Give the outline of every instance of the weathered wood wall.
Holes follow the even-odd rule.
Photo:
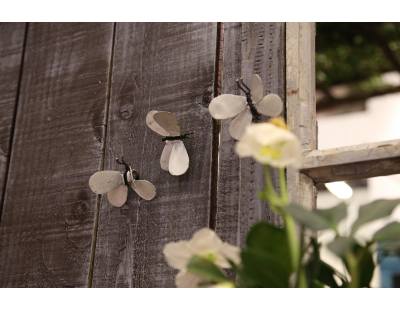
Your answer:
[[[236,141],[231,138],[228,129],[231,120],[222,121],[220,145],[216,227],[217,233],[226,241],[239,246],[244,246],[246,234],[251,225],[260,220],[266,220],[281,226],[281,219],[270,210],[268,204],[257,197],[257,191],[263,189],[265,177],[263,166],[250,158],[240,159],[236,156],[234,149]],[[225,27],[224,34],[222,80],[222,93],[243,95],[236,84],[236,79],[243,77],[245,83],[249,86],[252,74],[257,73],[261,78],[265,87],[265,94],[272,93],[278,94],[285,102],[285,23],[224,23]]]
[[[228,121],[222,123],[220,137],[218,132],[219,126],[209,115],[207,106],[218,90],[219,47],[222,39],[218,23],[182,23],[160,24],[149,23],[55,24],[30,23],[26,29],[24,24],[0,24],[0,76],[2,80],[0,97],[1,113],[0,136],[1,147],[0,186],[4,184],[3,211],[0,225],[0,287],[173,287],[175,273],[165,262],[161,251],[166,242],[189,238],[200,227],[214,227],[224,241],[243,246],[245,232],[256,220],[265,219],[279,224],[280,220],[269,211],[268,205],[259,201],[255,194],[263,185],[263,168],[250,160],[238,160],[233,150],[234,142],[227,131]],[[226,23],[223,42],[222,93],[239,93],[234,80],[242,76],[248,82],[253,72],[260,75],[267,90],[285,97],[285,25],[281,23]],[[120,209],[110,206],[106,198],[95,195],[88,186],[89,177],[98,170],[121,169],[114,160],[121,155],[146,179],[154,183],[157,189],[157,198],[148,202],[141,199],[132,191],[125,206]],[[190,167],[186,174],[177,178],[161,170],[159,161],[164,144],[160,137],[146,126],[145,117],[150,110],[167,110],[178,116],[183,131],[196,131],[195,139],[184,141],[190,157]]]
[[[23,287],[85,287],[88,283],[96,209],[96,198],[88,187],[88,179],[94,171],[99,169],[102,155],[104,123],[113,34],[113,24],[40,24],[29,24],[16,120],[11,151],[11,158],[0,229],[0,286]]]
[[[196,230],[209,225],[212,139],[212,121],[207,108],[214,91],[214,66],[215,68],[217,24],[195,23],[191,24],[181,23],[139,23],[135,24],[118,24],[116,31],[109,117],[105,158],[105,170],[120,169],[114,158],[123,154],[126,161],[140,172],[142,178],[150,181],[156,185],[157,197],[151,201],[142,200],[132,190],[123,209],[111,208],[106,198],[102,197],[97,240],[93,283],[95,287],[111,286],[136,287],[165,287],[174,286],[174,273],[166,263],[162,254],[163,247],[167,242],[182,239],[189,239]],[[178,117],[183,132],[195,131],[195,139],[184,141],[191,163],[188,170],[184,175],[177,177],[160,169],[160,157],[165,144],[160,136],[148,128],[145,122],[146,115],[150,110],[169,111]]]
[[[24,23],[5,23],[0,25],[0,113],[0,200],[0,216],[2,211],[3,195],[5,190],[7,170],[9,166],[10,150],[14,122],[15,118],[16,106],[19,94],[20,77],[20,73],[22,61],[24,39],[26,27]]]

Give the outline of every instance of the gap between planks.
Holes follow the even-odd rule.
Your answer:
[[[214,230],[216,229],[216,220],[218,208],[218,203],[217,199],[218,195],[218,188],[219,166],[219,149],[220,141],[221,121],[219,120],[213,119],[213,131],[212,152],[211,175],[211,193],[210,210],[210,214],[209,227]],[[224,22],[217,22],[217,29],[216,56],[215,65],[214,90],[214,98],[221,94],[221,87],[222,65],[223,50],[223,46]]]
[[[17,88],[16,93],[15,105],[11,129],[9,143],[9,150],[7,160],[6,169],[4,177],[4,181],[0,205],[0,226],[1,224],[3,207],[5,199],[6,191],[8,180],[8,176],[12,150],[14,134],[16,123],[16,119],[18,108],[19,99],[23,69],[25,54],[27,38],[28,32],[29,22],[26,22],[25,27],[23,42],[21,57]]]
[[[112,74],[114,54],[115,41],[116,31],[116,22],[114,22],[113,27],[113,34],[111,47],[110,60],[110,65],[108,81],[108,85],[106,101],[105,108],[105,115],[103,137],[103,143],[101,160],[100,167],[100,171],[104,170],[105,153],[106,147],[107,130],[109,114],[109,109],[111,94],[110,96],[111,90]],[[95,257],[98,226],[100,209],[101,195],[97,195],[96,206],[96,210],[94,228],[90,266],[89,270],[88,285],[89,289],[92,286],[94,267],[94,261]]]

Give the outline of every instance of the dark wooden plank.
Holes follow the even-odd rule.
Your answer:
[[[265,183],[263,166],[248,158],[240,160],[234,151],[236,141],[231,138],[228,129],[231,120],[222,121],[220,145],[218,191],[217,201],[216,230],[224,241],[244,247],[246,233],[252,224],[261,220],[266,220],[282,226],[281,219],[270,210],[268,205],[260,200],[257,196],[257,191],[262,189]],[[276,93],[285,101],[285,23],[225,23],[224,35],[222,84],[222,94],[242,94],[236,85],[236,79],[243,76],[245,83],[249,84],[253,73],[259,74],[264,84],[266,93]],[[272,177],[277,180],[276,173]]]
[[[123,153],[127,162],[140,172],[142,178],[151,181],[157,187],[157,197],[150,202],[140,199],[131,189],[126,205],[120,209],[110,206],[106,197],[102,197],[94,266],[93,287],[174,287],[175,272],[166,264],[162,252],[164,245],[170,241],[189,239],[196,230],[209,225],[210,207],[210,184],[212,148],[212,119],[209,114],[207,107],[213,95],[214,87],[217,23],[126,23],[117,25],[109,119],[106,148],[105,169],[121,169],[114,160]],[[178,117],[183,132],[196,131],[195,139],[185,141],[190,160],[190,167],[184,175],[177,177],[161,170],[159,161],[164,145],[160,136],[149,129],[145,122],[146,115],[150,110],[170,111]]]
[[[0,199],[0,217],[1,212],[7,171],[10,153],[10,145],[14,120],[21,63],[22,58],[25,29],[25,23],[1,23],[0,26],[0,112]]]
[[[0,287],[83,287],[88,285],[97,197],[88,186],[88,179],[93,172],[99,169],[102,156],[103,138],[113,34],[113,24],[59,23],[29,24],[24,64],[8,180],[0,232]]]

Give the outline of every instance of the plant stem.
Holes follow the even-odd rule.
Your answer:
[[[272,183],[270,171],[270,167],[267,165],[265,166],[266,188],[266,194],[270,203],[271,209],[277,212],[281,213],[276,207],[277,205],[283,209],[289,204],[288,198],[285,172],[284,168],[279,168],[279,179],[281,191],[281,195],[279,196],[277,195]],[[296,227],[294,220],[289,214],[283,212],[283,215],[285,223],[285,229],[290,253],[291,259],[292,271],[297,272],[299,268],[301,258],[300,255],[300,248],[297,236]],[[303,286],[304,282],[304,275],[300,275],[299,284]]]
[[[304,268],[300,267],[297,274],[297,283],[296,287],[301,288],[306,288],[308,287],[307,282],[306,276]]]
[[[357,260],[353,253],[350,253],[346,255],[346,259],[348,263],[349,275],[350,273],[351,278],[351,282],[349,283],[349,287],[352,288],[358,288],[359,286],[359,273]]]
[[[278,197],[273,186],[270,171],[270,167],[267,165],[264,166],[265,170],[266,186],[266,191],[267,195],[271,195],[277,197]]]
[[[291,254],[291,258],[293,271],[297,271],[299,267],[301,258],[299,245],[297,236],[296,227],[294,220],[289,214],[285,213],[284,216],[285,224],[285,228],[287,236],[289,247]],[[284,168],[279,168],[279,177],[281,193],[281,200],[284,206],[289,204],[287,190],[285,170]],[[298,277],[302,278],[302,275],[298,273]],[[303,280],[298,278],[300,282]]]
[[[285,227],[288,243],[290,252],[292,267],[293,271],[295,272],[298,270],[300,257],[300,250],[298,242],[295,223],[293,219],[289,214],[285,213],[284,215]]]
[[[267,165],[264,166],[265,170],[266,186],[265,191],[272,210],[277,213],[279,213],[279,210],[275,207],[282,205],[282,200],[277,194],[274,188],[271,177],[270,171],[270,167]]]
[[[289,200],[288,202],[287,188],[286,181],[285,169],[283,168],[279,168],[279,176],[281,193],[281,197],[284,204],[288,204]]]

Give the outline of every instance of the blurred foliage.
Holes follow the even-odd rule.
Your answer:
[[[317,23],[316,42],[316,77],[317,85],[325,88],[337,84],[346,84],[356,82],[358,89],[362,90],[374,88],[378,88],[384,85],[379,77],[381,73],[388,71],[395,70],[394,66],[382,49],[375,34],[368,29],[367,23]],[[383,22],[385,23],[371,23],[384,38],[390,49],[400,61],[400,23]]]

